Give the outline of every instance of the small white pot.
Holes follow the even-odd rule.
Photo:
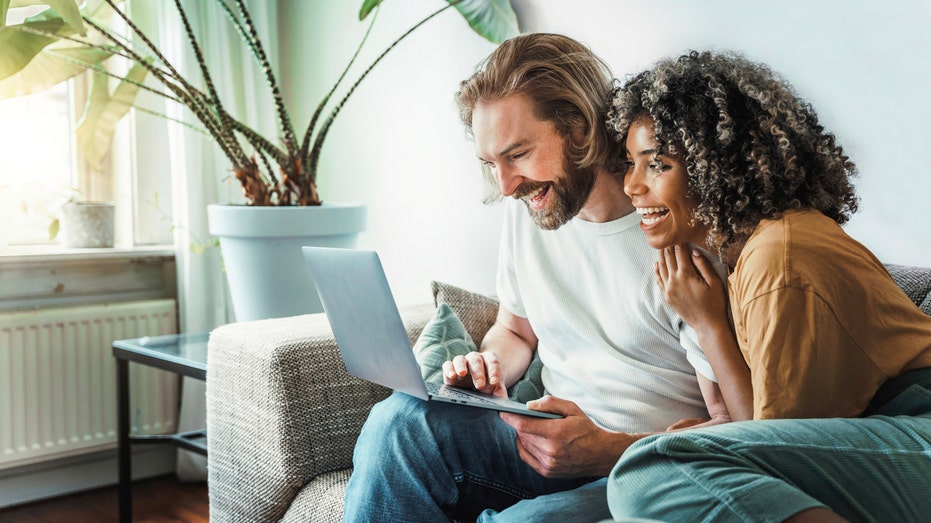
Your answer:
[[[114,246],[115,214],[115,204],[111,202],[68,202],[61,208],[59,237],[63,246],[71,248],[108,248]]]

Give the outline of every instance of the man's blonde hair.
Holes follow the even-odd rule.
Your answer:
[[[577,167],[584,168],[602,165],[612,172],[617,172],[617,164],[622,156],[616,142],[607,136],[604,121],[613,86],[613,80],[609,67],[587,47],[574,39],[562,35],[545,33],[530,33],[517,36],[504,42],[479,65],[477,72],[462,82],[455,98],[462,121],[471,137],[473,111],[477,105],[497,100],[510,95],[519,94],[528,96],[532,100],[537,118],[552,122],[565,140],[568,160]]]

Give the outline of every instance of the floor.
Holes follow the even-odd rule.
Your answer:
[[[173,475],[134,482],[133,487],[133,523],[160,523],[164,522],[185,523],[209,523],[209,513],[207,488],[205,483],[185,483],[178,481]],[[118,522],[118,489],[114,486],[37,502],[0,510],[0,523],[83,523]]]

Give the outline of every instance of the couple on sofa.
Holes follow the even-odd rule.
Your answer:
[[[456,99],[486,176],[507,199],[497,277],[499,316],[478,350],[443,363],[444,382],[504,396],[538,354],[547,395],[528,404],[566,417],[551,420],[422,401],[397,393],[374,407],[358,441],[344,508],[345,521],[595,521],[603,519],[652,518],[664,521],[910,521],[931,510],[931,322],[895,284],[881,263],[839,227],[858,206],[851,181],[856,169],[810,107],[766,67],[733,54],[695,53],[662,61],[616,88],[607,66],[580,43],[556,34],[526,34],[503,43],[460,88]]]

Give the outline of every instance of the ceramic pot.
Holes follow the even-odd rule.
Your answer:
[[[362,204],[342,203],[325,203],[319,206],[255,207],[251,206],[214,204],[208,206],[208,226],[210,234],[219,238],[221,251],[234,310],[237,322],[321,312],[323,309],[300,248],[306,245],[347,248],[355,247],[358,233],[364,230],[365,208]]]
[[[59,237],[62,245],[69,248],[108,248],[114,246],[115,214],[115,204],[111,202],[67,202],[61,209]]]

